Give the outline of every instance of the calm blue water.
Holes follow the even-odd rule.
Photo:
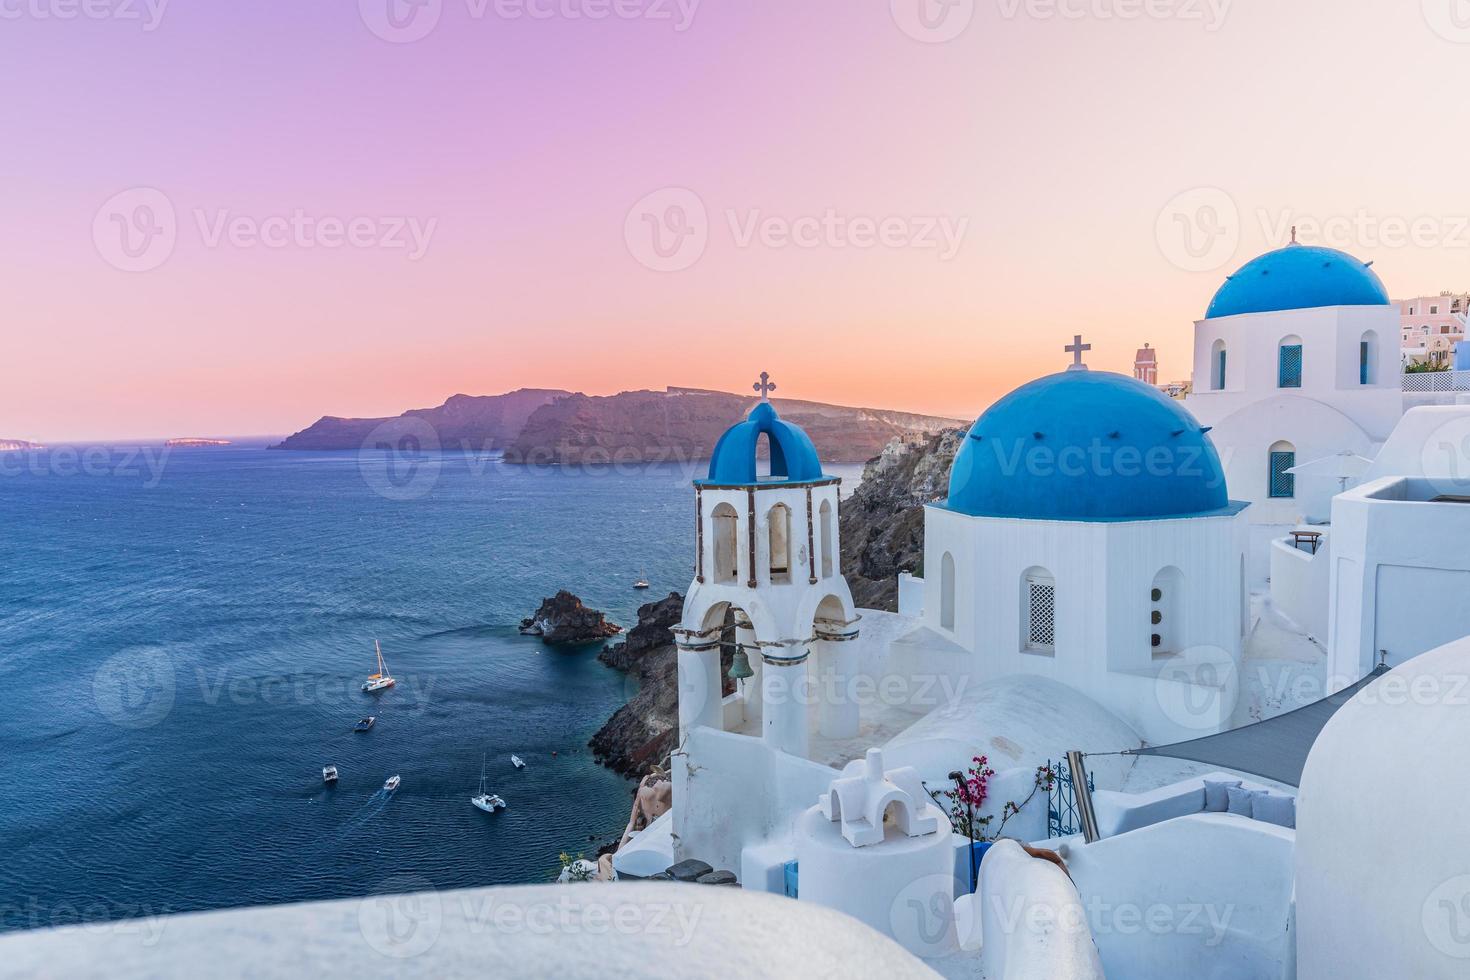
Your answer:
[[[448,456],[435,472],[350,453],[282,453],[250,448],[171,450],[158,471],[157,447],[146,457],[9,456],[0,469],[0,780],[0,930],[87,919],[359,895],[407,874],[439,888],[544,880],[557,869],[559,851],[591,853],[624,826],[633,784],[592,763],[585,741],[629,695],[623,676],[597,664],[594,650],[555,652],[513,630],[544,596],[568,587],[627,627],[640,601],[688,586],[694,519],[688,469],[656,466],[623,472],[514,467],[476,457]],[[399,686],[376,697],[359,693],[377,638]],[[489,817],[468,805],[487,751],[491,784],[511,808]],[[330,761],[342,771],[338,787],[324,789],[319,769]],[[371,712],[379,719],[370,734],[352,734],[353,721]],[[654,588],[643,595],[627,587],[644,568]],[[390,800],[379,789],[396,772],[404,784]],[[512,770],[511,751],[527,759],[528,770]]]

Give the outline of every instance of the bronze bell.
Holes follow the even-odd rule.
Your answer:
[[[753,672],[744,646],[738,646],[732,658],[732,664],[728,672],[730,678],[738,681],[753,677]]]

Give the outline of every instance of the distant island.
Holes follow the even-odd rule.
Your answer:
[[[41,444],[23,440],[9,439],[0,439],[0,452],[35,450],[40,450],[46,448]]]
[[[510,463],[666,462],[708,458],[721,433],[751,409],[757,397],[702,389],[671,387],[661,391],[629,391],[609,396],[593,396],[560,390],[525,389],[494,396],[455,395],[438,408],[413,410],[396,417],[365,419],[325,417],[270,448],[284,450],[360,450],[371,437],[391,442],[395,434],[416,435],[427,421],[442,448],[474,452],[501,451]],[[888,410],[830,405],[816,402],[778,398],[772,400],[783,419],[805,428],[824,459],[835,462],[863,462],[877,455],[894,439],[920,440],[964,422],[957,420]]]
[[[215,447],[228,446],[232,444],[229,440],[194,438],[174,438],[166,441],[165,446],[169,448]]]

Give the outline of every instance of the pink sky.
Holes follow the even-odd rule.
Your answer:
[[[412,43],[390,43],[368,29],[388,0],[276,4],[168,3],[151,31],[145,0],[128,3],[143,19],[56,17],[70,0],[10,0],[0,5],[0,180],[3,374],[0,437],[48,441],[289,432],[324,414],[374,416],[437,404],[449,395],[548,385],[599,393],[672,384],[742,390],[768,369],[788,396],[973,417],[1014,384],[1061,367],[1073,332],[1088,336],[1093,367],[1126,370],[1145,340],[1160,349],[1162,379],[1185,378],[1192,325],[1227,272],[1270,246],[1289,223],[1347,218],[1347,233],[1328,242],[1371,260],[1395,296],[1470,288],[1464,80],[1470,33],[1422,3],[1340,0],[1154,0],[1169,17],[1120,20],[1139,0],[1060,0],[1069,18],[1044,0],[977,0],[966,30],[946,43],[921,43],[899,27],[907,1],[806,0],[704,0],[684,31],[676,0],[618,0],[624,10],[671,15],[593,20],[584,14],[611,0],[498,0],[550,12],[550,18],[497,16],[496,0],[443,0],[436,28]],[[634,203],[665,187],[692,190],[708,214],[707,245],[688,269],[655,272],[624,233]],[[138,187],[156,188],[176,215],[176,242],[155,269],[122,271],[107,201]],[[1200,187],[1237,209],[1227,246],[1200,272],[1157,227],[1173,200]],[[805,248],[781,243],[781,223],[832,212],[849,220],[898,219],[893,244],[859,248],[847,231]],[[311,235],[268,248],[249,236],[298,211],[316,220],[366,219],[358,244],[331,248]],[[965,230],[952,257],[908,244],[936,217]],[[406,218],[431,231],[421,256],[381,243]],[[1419,242],[1394,242],[1396,222],[1421,221]],[[211,238],[220,215],[241,220],[240,235]],[[779,222],[743,245],[739,237],[754,217]],[[113,211],[135,218],[136,194]]]

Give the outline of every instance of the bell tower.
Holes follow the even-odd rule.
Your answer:
[[[706,479],[695,481],[696,540],[694,572],[678,631],[680,739],[699,726],[757,734],[775,749],[805,757],[809,746],[809,706],[817,704],[821,732],[839,738],[858,734],[857,704],[840,690],[851,673],[858,618],[841,569],[838,523],[840,479],[825,474],[814,445],[801,428],[780,419],[769,397],[776,386],[764,372],[753,388],[761,396],[745,420],[730,427],[715,446]],[[742,682],[734,694],[723,696],[722,650],[733,650],[729,678]]]

